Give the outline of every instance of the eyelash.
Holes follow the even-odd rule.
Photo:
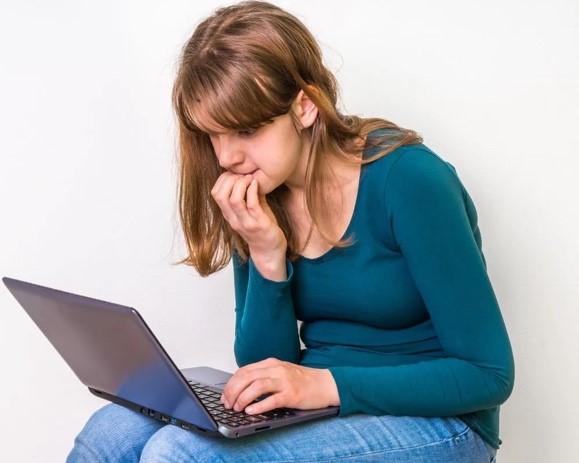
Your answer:
[[[274,122],[273,120],[268,120],[258,126],[239,130],[238,129],[237,133],[239,136],[249,138],[255,135],[263,125],[268,124],[270,124]],[[212,133],[206,132],[206,133],[209,137],[213,137],[217,135]]]
[[[274,123],[274,119],[270,119],[264,121],[258,125],[253,127],[245,128],[247,129],[239,130],[238,133],[239,135],[245,137],[250,137],[254,135],[265,125]]]
[[[250,137],[256,133],[258,129],[246,129],[242,130],[239,130],[238,133],[240,136],[249,137]]]

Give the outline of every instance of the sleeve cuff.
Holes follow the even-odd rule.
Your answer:
[[[346,416],[359,411],[355,409],[352,399],[352,394],[350,388],[349,373],[347,368],[341,367],[330,367],[329,369],[336,383],[340,400],[340,407],[339,416]]]
[[[286,265],[287,279],[279,282],[267,279],[268,278],[263,277],[259,271],[255,266],[250,256],[249,261],[249,277],[253,283],[257,283],[260,287],[266,287],[270,289],[274,289],[281,290],[285,288],[290,285],[293,279],[293,266],[290,261],[286,259]]]

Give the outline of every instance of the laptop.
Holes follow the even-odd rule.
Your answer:
[[[132,308],[5,277],[1,280],[81,381],[94,395],[165,423],[203,434],[236,438],[324,417],[336,416],[340,408],[334,407],[314,410],[278,409],[259,415],[250,415],[224,408],[220,401],[223,388],[232,374],[205,366],[179,370],[138,312]]]

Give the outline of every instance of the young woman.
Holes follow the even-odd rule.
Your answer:
[[[424,145],[418,134],[382,119],[366,119],[343,115],[337,109],[337,87],[334,77],[323,65],[320,50],[309,31],[292,15],[266,2],[245,2],[220,9],[200,24],[184,48],[173,94],[180,139],[179,206],[188,252],[185,262],[207,276],[233,261],[236,305],[235,355],[240,368],[226,386],[222,399],[225,407],[257,414],[282,406],[306,409],[340,405],[340,416],[237,440],[211,439],[159,423],[113,404],[98,410],[76,440],[68,462],[122,461],[127,462],[491,462],[499,445],[498,408],[511,394],[514,373],[512,353],[500,311],[486,272],[475,207],[452,167]]]

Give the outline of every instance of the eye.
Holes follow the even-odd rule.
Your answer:
[[[238,133],[240,136],[245,137],[250,137],[256,133],[258,129],[254,128],[246,128],[248,129],[239,130]]]

